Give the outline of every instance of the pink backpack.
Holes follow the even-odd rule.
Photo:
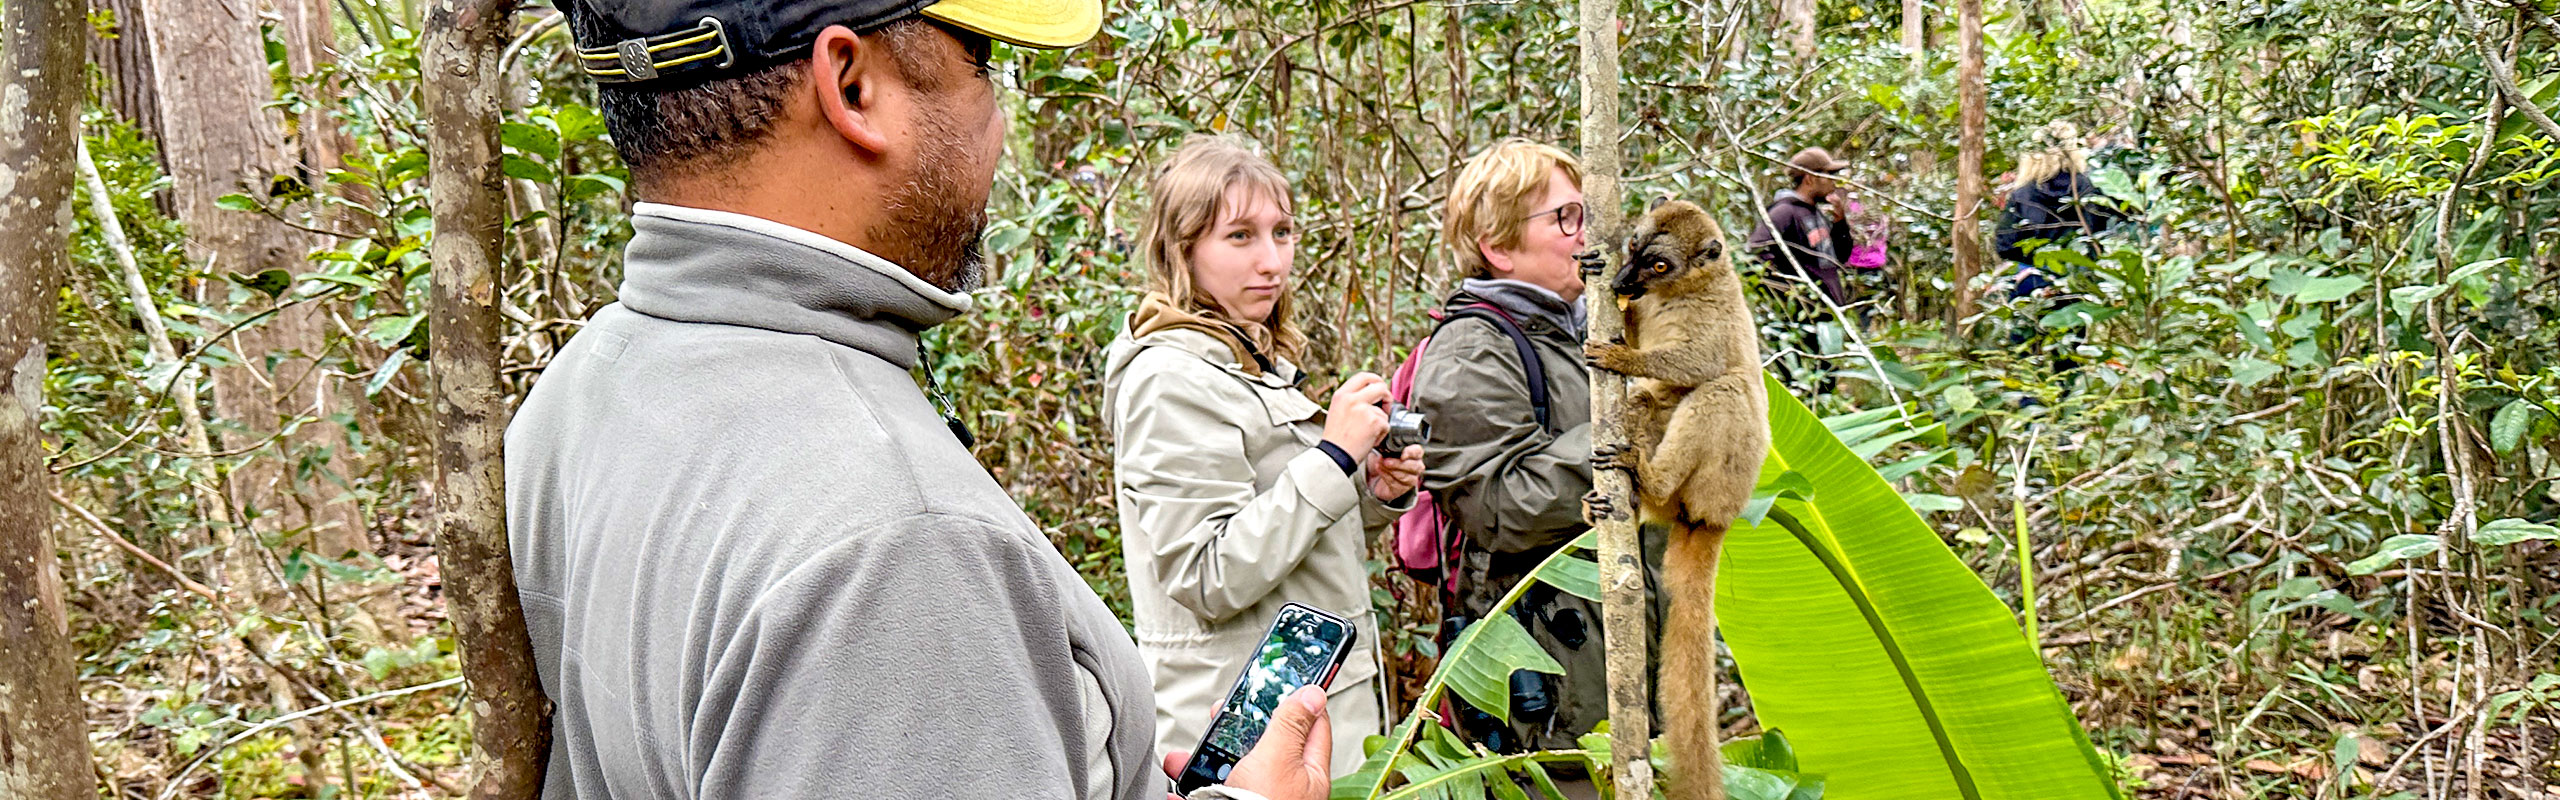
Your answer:
[[[1440,584],[1445,576],[1442,567],[1455,562],[1462,535],[1447,519],[1428,490],[1419,490],[1412,508],[1396,521],[1394,543],[1396,567],[1427,583]],[[1543,427],[1548,426],[1550,407],[1543,364],[1517,323],[1509,315],[1491,304],[1474,303],[1447,310],[1434,309],[1435,331],[1455,319],[1471,317],[1487,320],[1513,340],[1518,356],[1522,360],[1537,422]],[[1390,377],[1390,400],[1397,405],[1409,405],[1413,397],[1415,374],[1432,338],[1424,337]]]

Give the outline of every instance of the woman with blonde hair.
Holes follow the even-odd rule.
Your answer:
[[[1423,468],[1418,444],[1391,456],[1376,451],[1386,431],[1386,381],[1370,372],[1352,376],[1323,408],[1299,390],[1304,373],[1293,363],[1304,341],[1292,323],[1295,229],[1288,181],[1248,143],[1230,137],[1196,137],[1181,146],[1155,178],[1139,252],[1148,269],[1148,292],[1108,351],[1103,409],[1115,439],[1116,501],[1129,577],[1136,641],[1150,668],[1157,696],[1157,745],[1163,751],[1193,748],[1284,603],[1299,603],[1354,620],[1358,643],[1329,689],[1333,773],[1346,774],[1361,762],[1363,737],[1383,731],[1383,699],[1365,559],[1366,543],[1409,506]]]
[[[2078,126],[2066,121],[2056,121],[2033,130],[2028,137],[2029,148],[2020,158],[2012,180],[1999,188],[2007,196],[1996,236],[1999,256],[2020,265],[2012,297],[2035,295],[2054,285],[2055,279],[2037,266],[2036,252],[2055,246],[2067,247],[2107,230],[2122,218],[2111,199],[2089,179],[2090,167]]]
[[[1467,161],[1452,182],[1443,221],[1443,240],[1465,278],[1434,314],[1441,321],[1412,378],[1412,404],[1432,420],[1424,486],[1454,532],[1455,555],[1442,566],[1444,645],[1463,623],[1485,618],[1505,594],[1550,554],[1585,531],[1580,500],[1592,487],[1589,378],[1584,356],[1584,283],[1575,254],[1587,246],[1581,166],[1572,154],[1548,144],[1513,137],[1497,143]],[[1535,584],[1511,609],[1534,639],[1566,669],[1561,677],[1524,671],[1512,677],[1510,709],[1485,710],[1458,700],[1454,725],[1474,742],[1502,752],[1567,748],[1608,714],[1597,605]]]

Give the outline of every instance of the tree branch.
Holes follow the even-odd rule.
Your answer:
[[[2492,46],[2489,28],[2464,4],[2457,2],[2454,6],[2478,35],[2474,38],[2500,98],[2512,105],[2515,111],[2530,120],[2548,136],[2560,142],[2560,124],[2538,107],[2519,88],[2511,58],[2503,55]],[[2522,36],[2522,12],[2506,47],[2511,53]],[[2493,119],[2489,124],[2490,135],[2483,140],[2482,150],[2494,147],[2498,122]]]

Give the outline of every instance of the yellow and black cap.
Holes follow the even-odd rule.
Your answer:
[[[583,71],[598,83],[635,84],[690,82],[743,73],[804,56],[820,31],[834,24],[864,33],[916,13],[1014,45],[1052,49],[1078,46],[1097,33],[1103,14],[1100,0],[689,0],[553,0],[568,17]]]

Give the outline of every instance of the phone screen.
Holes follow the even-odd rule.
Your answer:
[[[1177,791],[1186,795],[1198,787],[1223,780],[1234,765],[1259,740],[1283,698],[1305,685],[1323,685],[1331,679],[1355,633],[1346,620],[1294,604],[1285,606],[1215,718],[1180,779]]]

